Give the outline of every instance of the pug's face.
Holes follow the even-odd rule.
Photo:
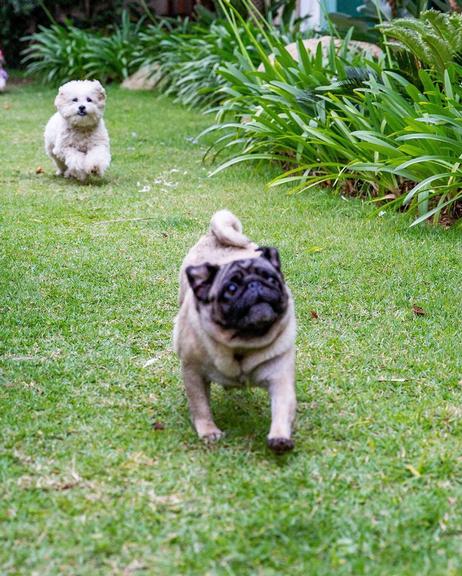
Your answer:
[[[74,127],[83,128],[89,128],[96,125],[103,115],[106,98],[106,92],[98,80],[91,81],[85,80],[83,81],[71,81],[61,86],[55,101],[55,105],[63,118]]]
[[[271,328],[286,312],[289,298],[281,270],[278,251],[274,248],[260,248],[261,257],[237,260],[221,266],[205,263],[199,266],[189,266],[186,270],[187,277],[194,294],[199,312],[208,315],[208,319],[223,330],[231,332],[233,337],[246,340],[265,336]]]

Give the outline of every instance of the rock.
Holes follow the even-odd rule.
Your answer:
[[[155,63],[150,65],[141,67],[139,70],[124,80],[121,85],[124,88],[131,90],[151,90],[155,88],[162,78],[161,68],[159,64]]]
[[[350,50],[365,53],[372,58],[378,59],[383,55],[383,51],[376,45],[371,43],[360,41],[351,40],[349,43]],[[326,56],[332,39],[332,36],[322,36],[317,38],[313,38],[302,40],[307,51],[315,55],[319,43],[322,45],[323,55]],[[296,41],[285,46],[286,49],[293,58],[299,62],[298,47]],[[338,49],[342,46],[343,42],[341,39],[335,38],[333,40],[336,48]],[[258,66],[258,71],[263,71],[264,67],[263,63]],[[273,64],[275,58],[274,54],[270,54],[270,60]]]

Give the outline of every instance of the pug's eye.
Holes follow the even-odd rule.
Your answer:
[[[78,102],[78,98],[73,98],[72,102],[73,101],[74,102]]]
[[[227,284],[225,294],[227,295],[231,295],[235,294],[238,289],[238,286],[233,282],[231,282]]]
[[[264,280],[273,285],[277,284],[279,282],[278,281],[274,276],[270,274],[265,270],[260,270],[259,273],[262,277]]]
[[[92,102],[92,99],[89,97],[87,97],[87,102]]]

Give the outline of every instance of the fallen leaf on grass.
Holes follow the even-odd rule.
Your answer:
[[[145,368],[146,368],[154,364],[158,361],[158,357],[153,357],[145,362],[142,367]]]
[[[405,378],[400,377],[384,376],[379,376],[378,378],[377,376],[377,381],[382,382],[388,382],[386,381],[395,382],[404,382],[408,380]]]
[[[307,247],[306,252],[309,254],[317,253],[322,251],[325,249],[319,246],[313,246],[308,248]]]
[[[421,477],[421,473],[412,465],[410,464],[406,464],[405,467],[414,477],[419,478]]]
[[[142,367],[143,369],[155,364],[166,357],[171,351],[171,349],[167,349],[157,353],[156,355],[149,359],[144,363]]]
[[[165,426],[162,422],[156,421],[154,421],[152,424],[152,428],[157,431],[166,429],[165,428]]]
[[[36,174],[43,174],[45,171],[42,166],[38,166],[35,171]]]
[[[3,109],[8,110],[10,110],[12,108],[11,104],[7,103],[6,102],[3,106]]]
[[[420,306],[413,305],[412,310],[415,315],[417,315],[422,316],[426,314],[423,308],[419,307]]]
[[[319,316],[316,311],[312,310],[311,309],[310,314],[311,318],[314,319],[319,319]]]

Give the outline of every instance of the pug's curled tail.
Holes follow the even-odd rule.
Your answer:
[[[211,220],[210,227],[211,232],[215,235],[220,244],[227,246],[232,246],[246,248],[251,242],[242,232],[242,225],[238,218],[229,211],[224,209],[219,211],[214,214]]]

